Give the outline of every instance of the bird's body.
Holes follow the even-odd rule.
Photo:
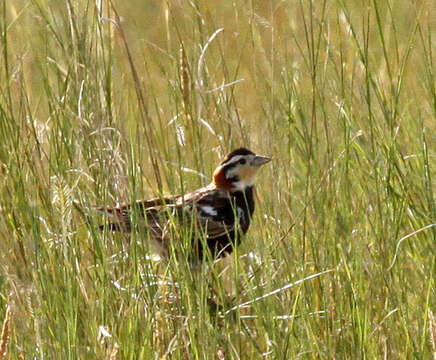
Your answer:
[[[232,252],[233,247],[248,230],[255,206],[254,193],[254,177],[259,167],[271,160],[266,157],[256,155],[247,149],[241,148],[227,155],[215,171],[212,183],[195,191],[184,195],[144,200],[116,207],[97,207],[115,220],[107,225],[108,229],[115,231],[130,232],[132,227],[132,215],[136,218],[135,224],[140,225],[144,224],[149,234],[150,238],[159,244],[161,249],[167,252],[172,241],[183,236],[191,239],[193,257],[202,261],[206,245],[214,258]]]

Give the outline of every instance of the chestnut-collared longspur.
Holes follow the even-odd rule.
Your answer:
[[[192,240],[192,248],[195,253],[194,258],[202,261],[206,244],[213,257],[220,257],[232,252],[233,246],[238,244],[241,236],[247,232],[255,208],[254,189],[255,176],[259,168],[270,161],[269,157],[257,155],[245,148],[239,148],[226,156],[213,173],[213,181],[209,185],[187,194],[146,200],[141,200],[134,203],[115,207],[100,206],[95,208],[105,213],[112,218],[111,222],[100,227],[114,231],[131,232],[133,213],[135,213],[135,225],[144,224],[150,237],[160,249],[167,253],[171,241],[177,241],[177,236],[174,227],[183,227],[185,232]]]

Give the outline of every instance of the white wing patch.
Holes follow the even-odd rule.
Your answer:
[[[206,214],[211,216],[215,216],[217,215],[217,211],[211,206],[209,205],[205,205],[200,207],[201,211]]]

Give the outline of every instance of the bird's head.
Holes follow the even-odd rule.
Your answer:
[[[271,161],[271,158],[255,154],[249,150],[244,148],[240,148],[235,150],[227,155],[213,173],[213,182],[219,189],[234,191],[242,191],[246,188],[253,185],[255,181],[255,177],[257,172],[261,166]]]

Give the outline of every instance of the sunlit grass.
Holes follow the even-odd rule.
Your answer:
[[[2,328],[0,347],[11,358],[65,359],[237,358],[377,358],[428,359],[436,354],[434,317],[436,220],[435,185],[436,105],[435,62],[436,8],[432,1],[398,1],[178,2],[117,2],[97,1],[11,0],[0,4],[0,317]],[[230,150],[243,145],[275,159],[259,173],[255,219],[243,243],[230,258],[193,267],[176,251],[168,261],[155,261],[140,229],[129,237],[98,230],[103,219],[89,211],[90,205],[132,201],[147,197],[187,192],[207,183],[219,159]]]

